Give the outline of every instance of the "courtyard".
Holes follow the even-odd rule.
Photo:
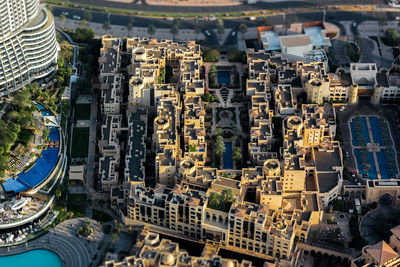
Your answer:
[[[358,116],[352,117],[349,123],[351,138],[352,151],[354,156],[358,174],[363,178],[374,179],[388,179],[397,177],[398,173],[398,168],[396,160],[396,153],[393,147],[393,141],[389,129],[388,123],[384,118],[373,115],[368,116]]]

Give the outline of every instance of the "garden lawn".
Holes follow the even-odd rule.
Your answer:
[[[103,223],[112,221],[113,219],[110,215],[102,211],[95,209],[93,209],[92,219]]]
[[[83,217],[86,215],[86,211],[87,195],[85,194],[70,194],[68,195],[67,206],[67,210],[70,211],[74,212],[74,216],[75,215],[78,217]]]
[[[89,135],[90,129],[91,128],[73,128],[72,142],[71,155],[72,158],[84,158],[88,156]]]
[[[91,104],[76,104],[75,107],[74,114],[76,119],[79,120],[90,120],[91,110]]]

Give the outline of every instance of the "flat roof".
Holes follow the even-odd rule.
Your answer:
[[[337,187],[338,179],[338,175],[340,175],[336,172],[319,173],[321,172],[317,173],[318,180],[319,190],[320,193],[324,193],[328,192],[334,188],[336,185]]]

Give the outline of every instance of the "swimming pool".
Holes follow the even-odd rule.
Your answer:
[[[49,250],[41,249],[36,249],[27,252],[8,256],[4,256],[0,257],[0,266],[17,267],[29,266],[30,267],[62,267],[62,261],[60,257],[55,253]]]
[[[379,121],[378,117],[374,116],[369,116],[368,118],[370,123],[372,135],[373,135],[374,143],[379,143],[380,146],[392,146],[392,142],[390,136],[388,126],[386,122],[387,121]]]
[[[363,176],[368,175],[368,179],[376,179],[378,178],[376,169],[374,161],[373,153],[369,152],[367,152],[367,156],[366,158],[362,158],[361,155],[362,154],[361,149],[354,149],[354,154],[356,158],[357,164],[357,166],[359,174]],[[367,161],[370,166],[370,167],[367,172],[364,170],[364,166],[363,162],[364,160]]]
[[[42,150],[40,156],[36,160],[34,166],[27,171],[19,173],[16,178],[10,178],[5,181],[3,185],[4,191],[8,193],[17,193],[36,187],[46,180],[56,166],[58,159],[58,155],[60,147],[60,134],[57,127],[48,127],[49,131],[50,131],[48,136],[50,145],[44,150]],[[43,115],[50,114],[49,110],[46,110],[44,106],[36,103],[35,105],[40,109]]]
[[[225,146],[225,153],[223,155],[223,169],[233,169],[232,154],[232,142],[224,142]]]
[[[355,146],[364,146],[368,143],[370,143],[370,139],[367,124],[366,117],[359,117],[358,119],[354,118],[351,119],[350,125],[352,140],[352,145]]]
[[[35,103],[36,106],[40,111],[45,110],[47,109],[41,104]]]
[[[228,71],[219,71],[218,74],[218,83],[221,84],[226,84],[230,83],[230,72]]]
[[[381,151],[376,153],[377,158],[378,160],[379,168],[382,180],[383,179],[388,179],[395,178],[397,173],[397,170],[395,155],[394,151],[390,149],[387,152],[382,150]]]

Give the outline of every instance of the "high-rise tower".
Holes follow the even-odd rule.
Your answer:
[[[39,0],[0,0],[0,97],[20,88],[33,80],[44,77],[54,71],[55,69],[59,47],[56,40],[54,21],[52,14],[43,5],[39,5]]]

